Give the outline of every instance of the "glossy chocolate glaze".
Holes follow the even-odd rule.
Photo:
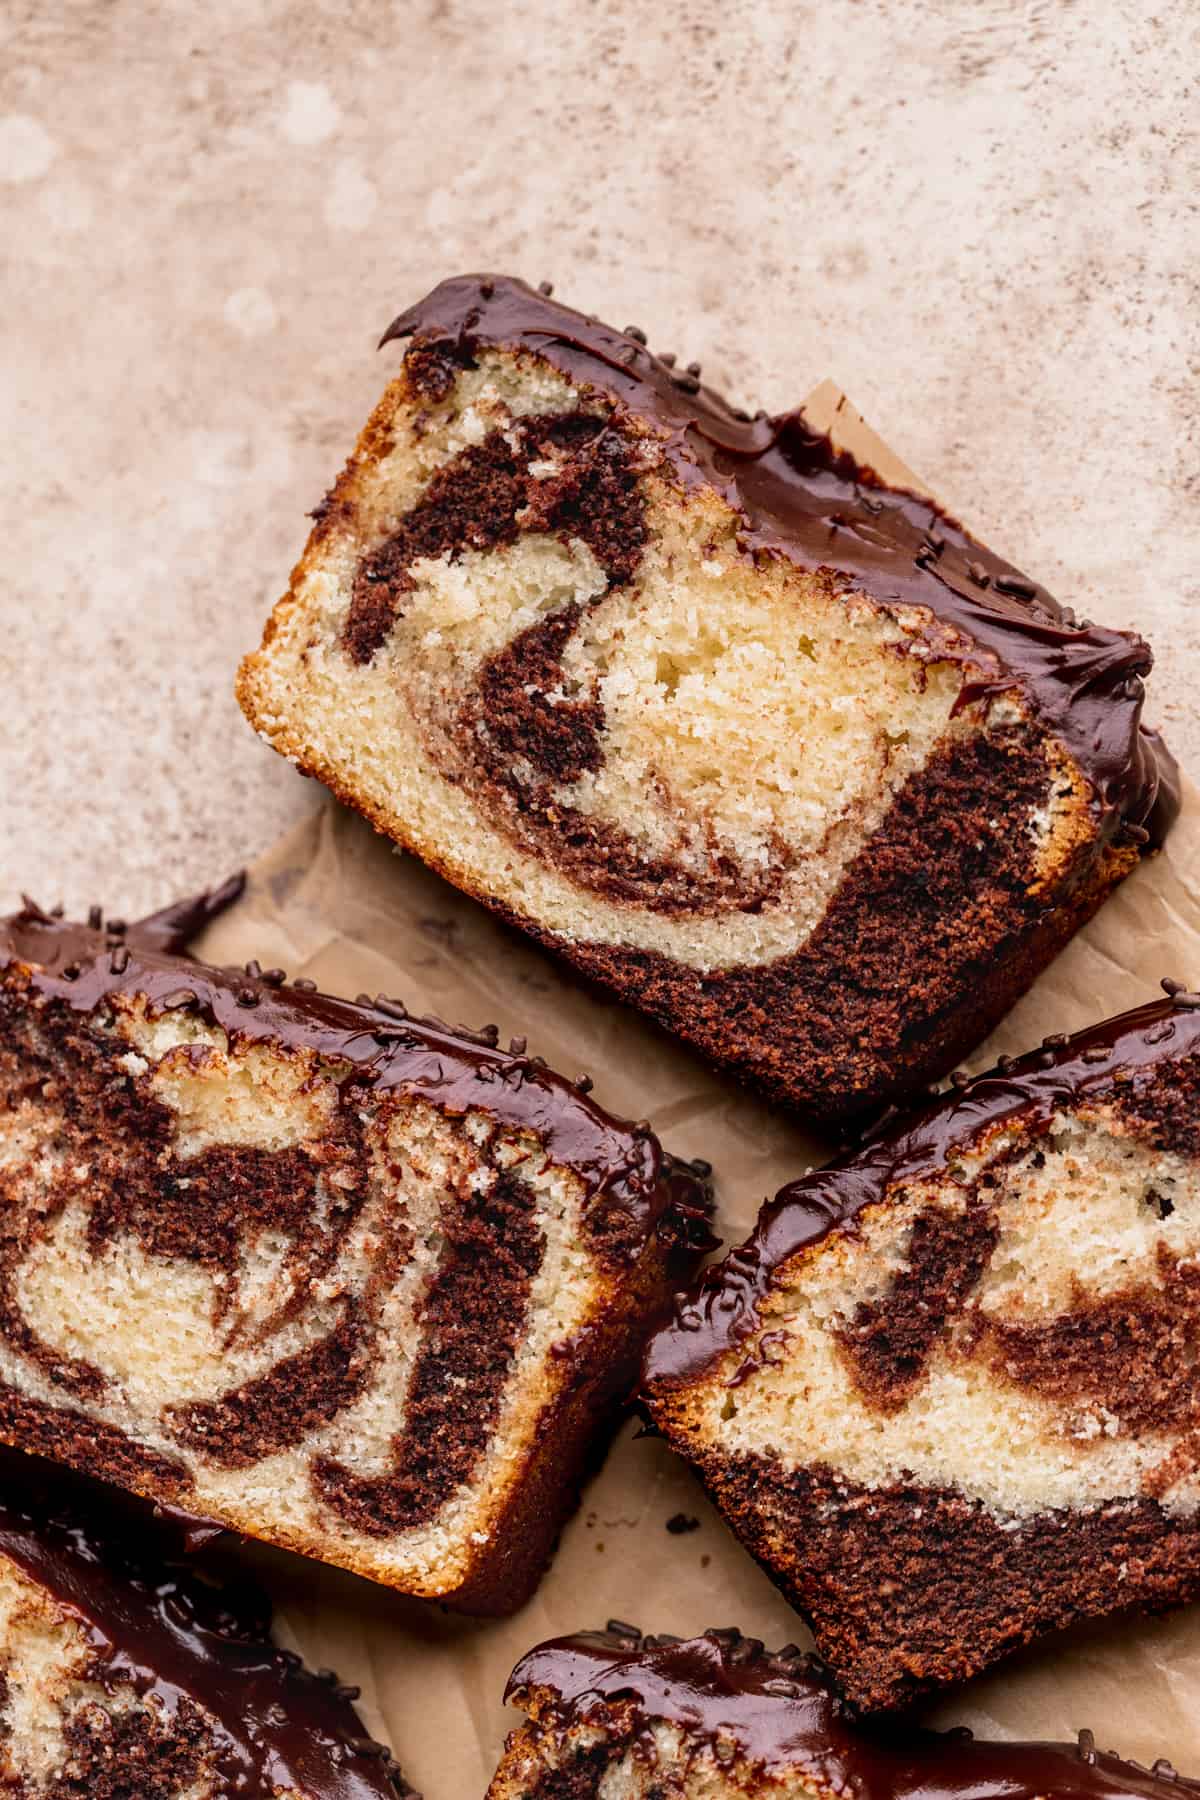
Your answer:
[[[655,1639],[612,1628],[544,1643],[524,1658],[511,1677],[507,1697],[535,1688],[539,1716],[550,1715],[562,1726],[602,1722],[609,1707],[631,1703],[641,1724],[663,1721],[679,1726],[692,1738],[735,1743],[744,1760],[764,1768],[794,1768],[816,1795],[867,1796],[872,1800],[1113,1800],[1200,1794],[1200,1784],[1179,1776],[1163,1761],[1150,1770],[1095,1749],[1090,1732],[1082,1731],[1077,1743],[979,1741],[967,1731],[933,1732],[908,1725],[886,1729],[862,1726],[835,1692],[820,1662],[793,1649],[773,1655],[735,1631],[711,1632],[692,1640]]]
[[[172,1544],[172,1529],[141,1506],[39,1460],[6,1449],[0,1453],[0,1553],[76,1616],[96,1656],[91,1678],[111,1689],[132,1686],[142,1698],[156,1701],[169,1721],[187,1700],[204,1710],[214,1730],[222,1790],[253,1800],[272,1800],[281,1788],[328,1800],[392,1800],[410,1794],[383,1747],[368,1739],[350,1702],[354,1692],[304,1670],[298,1657],[275,1648],[269,1638],[270,1610],[265,1594],[239,1575],[236,1585],[211,1586],[189,1571]]]
[[[446,281],[392,322],[381,342],[410,338],[463,364],[481,347],[526,352],[542,357],[572,382],[605,391],[660,435],[673,473],[683,486],[713,485],[740,517],[739,545],[745,553],[781,555],[804,569],[828,571],[843,591],[862,591],[887,608],[923,608],[927,619],[920,633],[931,655],[960,664],[966,679],[957,706],[1016,688],[1030,701],[1044,725],[1064,742],[1090,781],[1103,836],[1126,826],[1146,831],[1159,843],[1179,809],[1178,769],[1158,735],[1141,726],[1142,678],[1152,666],[1151,650],[1140,637],[1077,621],[1044,590],[970,536],[957,522],[926,500],[888,485],[806,425],[800,412],[749,418],[696,378],[649,352],[639,334],[619,332],[507,276],[468,275]]]
[[[759,1306],[771,1290],[777,1270],[793,1256],[850,1223],[864,1207],[882,1200],[892,1185],[940,1171],[950,1157],[984,1133],[1017,1119],[1032,1134],[1044,1128],[1058,1109],[1071,1106],[1124,1075],[1135,1081],[1164,1061],[1200,1052],[1200,1009],[1195,996],[1180,991],[1066,1038],[1048,1040],[1044,1047],[983,1074],[917,1112],[904,1115],[853,1150],[783,1188],[762,1210],[752,1236],[704,1274],[694,1290],[678,1302],[673,1320],[649,1341],[642,1369],[647,1392],[684,1385],[701,1377],[727,1352],[755,1331]]]
[[[478,1109],[505,1125],[534,1132],[553,1161],[569,1166],[606,1205],[627,1211],[633,1224],[626,1240],[646,1239],[658,1226],[699,1242],[711,1204],[705,1182],[663,1150],[646,1125],[626,1125],[607,1114],[567,1081],[527,1055],[507,1053],[432,1020],[408,1018],[399,1004],[365,1005],[240,971],[221,969],[154,948],[155,914],[149,944],[139,926],[108,930],[63,921],[27,903],[22,912],[0,921],[0,971],[25,968],[34,993],[86,1015],[115,997],[143,998],[150,1012],[192,1010],[232,1039],[309,1050],[347,1068],[350,1079],[374,1093],[399,1089],[454,1115]],[[177,920],[170,942],[179,943],[187,920],[203,924],[211,916],[217,895],[167,909]]]
[[[246,881],[245,871],[238,871],[215,889],[181,899],[130,924],[123,934],[127,942],[147,950],[155,950],[172,955],[183,955],[205,926],[238,901],[244,892]]]

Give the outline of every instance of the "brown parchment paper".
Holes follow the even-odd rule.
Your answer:
[[[715,1164],[720,1231],[728,1243],[745,1236],[763,1199],[823,1156],[822,1145],[791,1122],[729,1084],[627,1009],[585,990],[545,955],[405,855],[399,855],[352,814],[327,802],[254,865],[243,902],[208,930],[200,952],[218,962],[258,957],[337,992],[396,992],[411,1007],[475,1025],[495,1020],[504,1037],[517,1032],[566,1075],[592,1074],[599,1102],[625,1116],[649,1116],[667,1145],[683,1155],[704,1155]],[[517,1617],[500,1623],[463,1620],[333,1570],[260,1548],[251,1552],[276,1598],[280,1639],[362,1687],[363,1718],[389,1744],[427,1800],[481,1800],[514,1717],[501,1705],[505,1681],[518,1656],[543,1638],[624,1618],[647,1629],[687,1633],[731,1623],[772,1645],[809,1641],[800,1621],[726,1530],[683,1465],[630,1419],[620,1428],[602,1470],[589,1482],[538,1594]],[[1147,1762],[1166,1754],[1184,1771],[1200,1774],[1200,1607],[1164,1620],[1126,1622],[1083,1633],[1010,1663],[942,1703],[930,1717],[1000,1737],[1068,1737],[1089,1725],[1107,1745]],[[971,1060],[973,1068],[1154,996],[1162,975],[1200,981],[1200,797],[1189,788],[1182,816],[1164,851],[1133,875]],[[809,418],[894,483],[920,485],[829,382],[805,403]],[[679,1512],[700,1521],[696,1530],[671,1535],[666,1522]]]

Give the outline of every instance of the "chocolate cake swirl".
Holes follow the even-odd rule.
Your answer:
[[[512,1674],[507,1697],[528,1712],[530,1721],[512,1734],[488,1800],[590,1800],[616,1786],[632,1800],[653,1795],[747,1800],[770,1793],[793,1800],[863,1794],[874,1800],[1007,1800],[1166,1800],[1200,1792],[1200,1784],[1178,1776],[1164,1758],[1151,1770],[1097,1750],[1092,1732],[1081,1731],[1075,1743],[986,1742],[963,1730],[942,1732],[864,1724],[841,1699],[821,1663],[793,1648],[773,1654],[735,1630],[713,1630],[693,1639],[644,1636],[621,1624],[582,1634],[543,1643],[524,1657]]]
[[[358,1691],[304,1669],[299,1657],[272,1645],[267,1597],[247,1578],[201,1578],[180,1558],[177,1531],[141,1507],[38,1459],[3,1450],[0,1466],[0,1785],[28,1800],[64,1800],[84,1792],[110,1800],[212,1800],[232,1794],[255,1800],[416,1800],[385,1747],[368,1738],[352,1704]]]
[[[1138,1607],[1164,1608],[1200,1595],[1200,1286],[1200,1002],[1172,981],[1165,998],[1024,1056],[957,1088],[777,1195],[749,1240],[703,1277],[648,1348],[642,1386],[653,1419],[701,1474],[736,1531],[807,1618],[846,1692],[864,1708],[894,1708],[926,1689],[965,1677],[1052,1629]]]
[[[486,1612],[515,1606],[540,1572],[597,1425],[627,1385],[641,1340],[709,1236],[705,1180],[664,1153],[646,1125],[624,1126],[524,1051],[408,1014],[397,1000],[347,1002],[261,969],[219,970],[162,948],[205,911],[180,907],[144,926],[72,925],[29,906],[0,929],[0,1438],[398,1587]]]
[[[1140,717],[1150,651],[1138,637],[1082,622],[925,499],[887,486],[794,413],[750,418],[644,343],[499,275],[451,279],[393,322],[383,341],[405,343],[405,363],[324,505],[298,569],[238,687],[246,713],[270,742],[467,891],[768,1094],[834,1122],[910,1092],[953,1065],[1168,826],[1179,802],[1174,762]]]

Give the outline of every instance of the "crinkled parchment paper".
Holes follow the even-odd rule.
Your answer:
[[[412,1009],[528,1037],[531,1048],[567,1075],[592,1074],[598,1100],[621,1116],[651,1117],[665,1144],[684,1155],[705,1155],[716,1167],[720,1231],[728,1243],[745,1236],[763,1199],[822,1157],[822,1146],[793,1123],[727,1083],[632,1012],[581,986],[554,962],[405,855],[399,855],[352,814],[327,803],[255,864],[243,903],[209,929],[201,953],[220,962],[257,957],[337,992],[397,993]],[[684,1633],[731,1623],[775,1646],[808,1639],[800,1621],[726,1530],[681,1462],[627,1419],[567,1528],[551,1568],[532,1601],[511,1621],[481,1623],[457,1618],[329,1569],[259,1548],[253,1552],[277,1600],[280,1634],[315,1664],[329,1664],[363,1689],[363,1717],[392,1747],[428,1800],[481,1800],[512,1719],[501,1703],[507,1674],[521,1653],[541,1639],[622,1617],[648,1630]],[[941,1704],[934,1717],[996,1736],[1069,1736],[1090,1725],[1105,1744],[1146,1762],[1165,1754],[1185,1771],[1200,1773],[1200,1606],[1164,1620],[1122,1622],[1016,1660]],[[972,1059],[973,1068],[1157,995],[1161,976],[1200,981],[1200,798],[1192,790],[1166,850],[1134,874]],[[893,482],[918,484],[828,382],[809,397],[807,414]],[[682,1512],[698,1528],[671,1534],[666,1522]]]

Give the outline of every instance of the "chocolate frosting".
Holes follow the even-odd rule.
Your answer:
[[[704,1274],[693,1291],[678,1300],[673,1320],[649,1341],[643,1367],[643,1387],[649,1392],[684,1385],[703,1376],[722,1356],[753,1333],[758,1323],[758,1309],[774,1285],[776,1271],[792,1257],[850,1222],[864,1207],[883,1199],[893,1185],[939,1172],[953,1151],[959,1151],[988,1130],[1017,1118],[1033,1133],[1045,1127],[1056,1112],[1112,1085],[1117,1077],[1144,1078],[1158,1063],[1200,1051],[1200,1001],[1169,981],[1167,997],[1101,1023],[1071,1037],[1049,1039],[1041,1049],[1005,1062],[916,1112],[899,1116],[858,1147],[783,1188],[762,1210],[752,1236]]]
[[[682,486],[713,485],[740,517],[739,546],[745,554],[781,555],[803,569],[828,572],[842,592],[864,592],[886,608],[922,608],[927,620],[920,634],[931,656],[958,663],[966,676],[957,707],[1007,690],[1018,689],[1048,729],[1063,741],[1089,780],[1103,838],[1125,826],[1159,844],[1180,807],[1178,768],[1157,734],[1141,726],[1142,680],[1153,664],[1150,649],[1140,637],[1077,621],[1042,588],[974,539],[955,520],[924,498],[887,485],[871,470],[809,428],[799,411],[749,418],[697,378],[649,351],[639,331],[618,331],[556,302],[518,280],[498,275],[468,275],[445,281],[391,323],[380,344],[406,338],[467,364],[481,347],[536,354],[576,384],[601,390],[661,436],[670,468]]]
[[[328,1800],[392,1800],[412,1793],[395,1770],[387,1750],[367,1737],[350,1702],[356,1691],[304,1670],[297,1656],[274,1647],[269,1638],[270,1608],[265,1594],[239,1574],[236,1584],[213,1586],[191,1573],[173,1548],[171,1528],[143,1507],[40,1460],[7,1450],[0,1452],[0,1552],[78,1618],[97,1660],[92,1678],[109,1688],[128,1686],[159,1704],[169,1720],[186,1700],[203,1709],[213,1726],[223,1790],[253,1800],[272,1800],[281,1788]]]
[[[547,1642],[530,1652],[512,1673],[507,1698],[534,1688],[539,1716],[547,1712],[562,1726],[603,1723],[611,1707],[631,1705],[640,1724],[668,1721],[695,1738],[734,1743],[745,1761],[767,1768],[797,1768],[817,1794],[835,1794],[842,1800],[1092,1800],[1199,1794],[1200,1784],[1177,1775],[1164,1760],[1150,1770],[1095,1749],[1091,1733],[1081,1730],[1077,1743],[980,1741],[964,1729],[938,1733],[907,1725],[877,1729],[857,1722],[818,1660],[792,1648],[773,1655],[735,1631],[713,1631],[691,1640],[643,1638],[628,1628],[612,1628]]]
[[[230,885],[154,916],[147,927],[79,925],[48,915],[27,900],[23,911],[0,921],[0,968],[22,965],[34,992],[86,1015],[116,996],[143,997],[151,1014],[181,1009],[196,1012],[236,1041],[302,1048],[349,1066],[351,1080],[375,1093],[399,1088],[451,1114],[479,1109],[503,1125],[536,1133],[552,1160],[571,1167],[605,1206],[627,1212],[633,1224],[625,1239],[635,1245],[657,1228],[696,1244],[702,1243],[712,1202],[704,1180],[664,1151],[646,1124],[630,1125],[615,1119],[535,1058],[497,1048],[484,1036],[470,1037],[435,1020],[410,1018],[398,1001],[351,1002],[309,988],[285,985],[280,971],[220,969],[155,947],[160,942],[180,943],[188,922],[206,924],[222,894],[229,905]],[[176,922],[169,933],[159,925],[170,913]]]
[[[130,925],[125,934],[127,941],[141,948],[176,955],[185,954],[194,938],[215,918],[232,906],[242,897],[246,883],[245,871],[238,871],[214,889],[176,901]]]

